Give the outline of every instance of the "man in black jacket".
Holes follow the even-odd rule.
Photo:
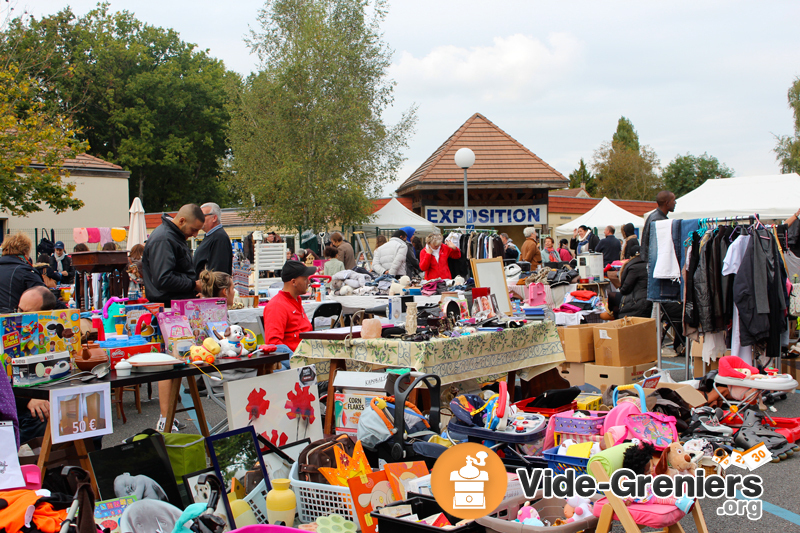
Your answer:
[[[205,217],[203,228],[205,237],[194,253],[194,262],[195,270],[198,275],[205,269],[232,274],[232,248],[230,238],[221,224],[221,209],[216,203],[207,203],[201,206]]]
[[[603,262],[605,266],[620,259],[621,243],[615,236],[615,227],[610,225],[604,229],[605,238],[601,240],[597,245],[595,251],[603,254]]]
[[[174,218],[169,217],[166,213],[162,215],[162,224],[153,231],[146,243],[142,258],[142,275],[145,285],[146,295],[149,301],[162,303],[169,308],[173,299],[193,299],[200,291],[200,286],[194,266],[190,249],[186,242],[188,238],[196,236],[205,223],[205,216],[200,207],[195,204],[187,204],[180,209]]]
[[[54,244],[55,250],[49,261],[51,268],[62,276],[62,283],[67,284],[71,284],[73,280],[74,269],[72,265],[70,256],[66,254],[64,244],[61,240]]]
[[[32,246],[32,240],[22,232],[6,237],[2,245],[2,257],[0,257],[0,313],[13,313],[17,311],[20,298],[27,289],[37,286],[44,286],[43,278],[37,270],[30,264],[30,254]]]

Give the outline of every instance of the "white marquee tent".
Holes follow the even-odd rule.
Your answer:
[[[414,227],[417,233],[421,232],[425,234],[434,232],[437,229],[435,225],[407,208],[394,197],[387,204],[375,213],[371,221],[361,226],[367,237],[373,237],[376,229],[397,229],[408,226]]]
[[[556,235],[572,235],[575,229],[582,225],[585,225],[591,228],[597,228],[602,236],[602,229],[610,225],[614,226],[617,230],[617,236],[621,237],[620,231],[622,226],[628,223],[632,223],[640,231],[644,224],[644,219],[625,210],[604,197],[596,206],[586,213],[578,218],[572,221],[555,228]]]
[[[775,175],[727,178],[709,180],[696,189],[677,199],[675,211],[669,214],[670,219],[687,219],[740,216],[748,216],[757,213],[761,219],[767,220],[771,219],[784,220],[800,209],[800,176],[796,173]]]

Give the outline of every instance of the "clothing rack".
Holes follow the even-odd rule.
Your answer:
[[[491,235],[497,234],[497,231],[493,229],[468,229],[464,227],[457,228],[453,228],[448,232],[470,233],[480,233],[493,234]]]

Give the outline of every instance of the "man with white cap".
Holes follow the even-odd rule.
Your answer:
[[[50,265],[53,270],[62,275],[62,283],[71,284],[72,282],[74,271],[70,256],[65,253],[65,247],[63,241],[57,241],[54,246],[55,250],[54,253],[50,258]]]

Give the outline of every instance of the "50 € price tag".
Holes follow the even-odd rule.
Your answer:
[[[739,468],[746,470],[748,469],[748,465],[744,458],[744,455],[740,452],[736,450],[732,450],[730,457],[730,464]]]
[[[772,459],[772,455],[763,442],[762,443],[742,453],[745,462],[751,471],[756,469],[771,461]]]

